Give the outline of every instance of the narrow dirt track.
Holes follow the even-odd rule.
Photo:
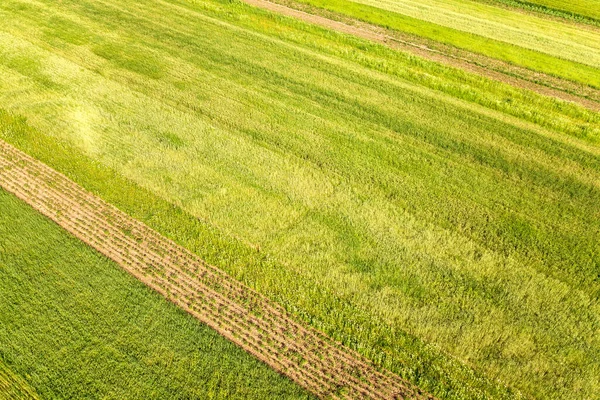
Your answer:
[[[383,44],[391,48],[407,52],[426,59],[470,72],[520,88],[530,90],[539,94],[575,103],[593,111],[600,112],[600,90],[580,85],[575,83],[522,68],[497,60],[493,60],[487,57],[473,54],[456,49],[452,50],[453,54],[428,47],[426,41],[416,42],[404,37],[391,36],[385,29],[364,22],[346,18],[348,23],[332,19],[281,4],[266,0],[242,0],[247,4],[340,32]],[[535,81],[547,82],[546,86]],[[304,7],[301,3],[293,6]],[[504,73],[494,68],[508,71]],[[525,79],[518,76],[529,78]]]
[[[116,262],[129,273],[245,350],[321,398],[376,399],[433,399],[392,372],[378,370],[365,358],[318,332],[293,320],[284,309],[216,268],[206,264],[200,258],[80,187],[66,177],[8,144],[0,140],[0,186],[21,199],[81,240]]]

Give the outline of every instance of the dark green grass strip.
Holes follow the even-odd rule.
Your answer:
[[[0,368],[3,361],[14,373],[23,377],[43,398],[168,399],[273,399],[291,398],[307,399],[312,397],[286,378],[281,376],[156,294],[108,260],[74,238],[14,197],[0,190]]]

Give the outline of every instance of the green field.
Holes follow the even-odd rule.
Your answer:
[[[35,398],[28,393],[38,393],[41,398],[169,399],[253,399],[312,398],[298,387],[174,306],[136,280],[118,267],[80,242],[12,196],[0,189],[0,332],[0,398],[11,393],[3,389],[3,381],[13,381],[11,398]]]
[[[428,0],[424,1],[408,0],[297,0],[296,2],[306,4],[395,30],[412,34],[537,71],[600,88],[600,33],[595,29],[579,26],[566,21],[562,22],[551,20],[469,0]]]
[[[75,181],[281,304],[296,316],[442,399],[546,398],[577,399],[600,397],[600,115],[582,108],[399,53],[377,45],[260,11],[235,1],[134,0],[4,0],[0,6],[0,107],[0,137],[70,176]],[[184,360],[191,346],[190,332],[214,343],[218,339],[87,249],[57,232],[50,237],[62,237],[100,272],[82,277],[108,285],[105,301],[124,290],[141,304],[152,304],[158,315],[179,320],[186,338],[165,327],[142,340],[178,347]],[[219,351],[240,353],[234,347],[218,342],[220,347],[197,363],[217,362]],[[156,377],[133,367],[125,372],[150,386]],[[36,365],[33,358],[8,363],[17,373]],[[237,368],[245,371],[259,364],[242,357]],[[39,382],[32,385],[43,397],[51,389]],[[287,381],[278,380],[281,389],[300,395]],[[161,379],[177,379],[180,363]],[[281,378],[256,368],[263,380]],[[59,274],[40,277],[52,282],[66,276]],[[38,237],[24,233],[34,250]],[[10,197],[4,196],[6,204],[19,207]],[[13,294],[27,299],[26,288]],[[58,250],[49,256],[70,258]],[[232,380],[227,389],[241,390]]]

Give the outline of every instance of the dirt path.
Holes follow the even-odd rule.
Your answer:
[[[370,24],[318,9],[288,0],[277,0],[294,6],[293,7],[266,0],[242,0],[247,4],[261,8],[310,23],[386,45],[391,48],[407,52],[429,60],[465,70],[491,79],[536,92],[540,94],[576,103],[591,110],[600,112],[600,90],[595,89],[559,78],[536,72],[484,56],[440,44],[436,44],[431,41],[392,31]]]
[[[64,176],[6,143],[0,140],[0,187],[12,193],[89,245],[116,262],[129,273],[282,374],[286,375],[321,398],[388,399],[400,398],[427,399],[431,397],[390,372],[377,370],[368,360],[317,331],[294,321],[284,309],[216,268],[206,264],[195,255],[88,192]]]

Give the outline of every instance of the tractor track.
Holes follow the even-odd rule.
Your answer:
[[[321,398],[376,399],[434,399],[390,371],[379,371],[370,361],[323,334],[294,320],[285,309],[216,268],[207,264],[194,254],[85,190],[61,174],[10,145],[0,140],[0,187],[13,194],[55,222],[76,237],[117,263],[130,274],[243,349]]]

